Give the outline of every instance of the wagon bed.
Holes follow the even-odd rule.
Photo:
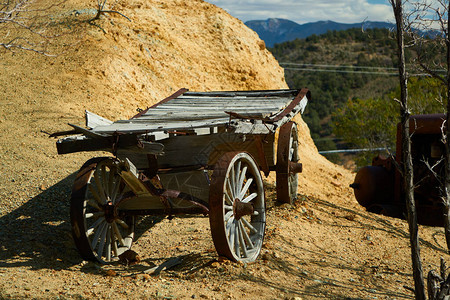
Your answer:
[[[236,128],[235,133],[266,133],[275,126],[281,126],[300,110],[302,113],[307,103],[306,91],[290,90],[262,91],[210,92],[191,92],[183,89],[156,104],[129,120],[121,120],[105,126],[96,126],[92,131],[99,134],[112,134],[117,131],[124,133],[150,133],[154,132],[210,128],[228,125]],[[269,127],[262,125],[266,123]]]

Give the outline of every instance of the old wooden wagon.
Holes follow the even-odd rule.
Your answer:
[[[131,247],[134,234],[135,218],[139,215],[209,214],[212,237],[218,254],[235,261],[251,262],[256,259],[261,250],[266,222],[264,189],[261,171],[267,176],[270,171],[276,171],[277,197],[279,201],[291,203],[297,195],[297,173],[303,169],[298,156],[298,142],[297,125],[290,119],[303,111],[310,97],[308,89],[296,90],[236,91],[226,92],[192,92],[183,89],[145,110],[128,120],[110,121],[90,112],[86,112],[86,125],[88,129],[74,125],[71,130],[54,135],[76,134],[57,140],[58,154],[82,151],[109,151],[114,157],[98,157],[88,160],[81,168],[74,183],[71,198],[70,209],[73,239],[82,257],[104,263],[113,261]],[[275,136],[278,130],[279,135],[275,151]]]

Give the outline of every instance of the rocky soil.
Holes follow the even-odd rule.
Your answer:
[[[48,57],[28,52],[0,51],[0,298],[73,299],[109,298],[118,299],[140,298],[181,299],[238,299],[244,297],[252,299],[413,299],[412,276],[406,221],[369,214],[357,204],[349,187],[354,175],[344,168],[334,165],[318,154],[305,123],[298,117],[300,153],[304,171],[300,176],[298,201],[293,205],[276,205],[274,191],[274,173],[266,179],[268,213],[266,235],[261,256],[256,262],[249,264],[232,263],[217,256],[211,239],[208,218],[201,216],[189,216],[172,218],[148,217],[139,219],[134,249],[142,260],[131,266],[120,264],[104,265],[83,261],[77,253],[70,234],[68,199],[76,171],[87,159],[104,153],[80,153],[57,156],[54,139],[49,138],[47,133],[70,129],[66,123],[82,125],[84,109],[114,120],[132,117],[138,108],[145,108],[184,87],[197,91],[287,88],[282,69],[255,33],[221,9],[200,0],[138,1],[111,1],[110,9],[118,10],[132,21],[117,14],[107,14],[92,26],[86,22],[95,15],[94,1],[71,0],[52,10],[52,16],[65,31],[53,44],[51,50],[57,57]],[[424,271],[437,268],[440,256],[448,259],[442,228],[420,227]],[[158,274],[148,274],[146,270],[177,257],[181,263]],[[8,34],[0,29],[0,37]]]

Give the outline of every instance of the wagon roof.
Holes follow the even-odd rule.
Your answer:
[[[235,128],[237,132],[246,133],[256,133],[258,126],[266,128],[269,123],[275,128],[287,122],[298,113],[302,113],[310,97],[308,89],[292,90],[233,91],[215,92],[190,92],[186,89],[182,89],[174,94],[128,120],[121,120],[93,125],[92,132],[96,134],[131,133],[148,133],[161,131],[182,130],[189,130],[203,128],[209,128],[227,125]]]

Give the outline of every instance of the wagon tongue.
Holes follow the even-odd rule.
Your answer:
[[[254,210],[253,205],[250,203],[245,203],[239,200],[240,199],[235,199],[234,203],[233,204],[233,211],[235,219],[239,220],[242,217],[246,215],[249,215],[253,214]]]

